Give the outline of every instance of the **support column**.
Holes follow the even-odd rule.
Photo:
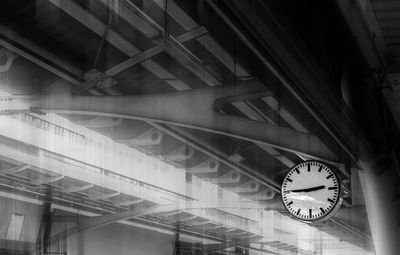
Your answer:
[[[360,181],[364,197],[367,213],[376,252],[379,255],[396,255],[400,249],[400,245],[398,233],[398,208],[393,203],[393,197],[396,191],[396,179],[395,172],[391,169],[387,170],[380,176],[375,175],[369,166],[360,164],[363,166],[363,170],[357,170]]]

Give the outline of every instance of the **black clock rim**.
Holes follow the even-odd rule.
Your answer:
[[[336,211],[335,209],[341,201],[342,191],[342,187],[341,180],[337,174],[336,175],[335,167],[333,167],[322,161],[313,159],[311,160],[307,160],[297,164],[290,168],[283,179],[282,183],[281,184],[281,199],[282,203],[289,214],[299,220],[305,222],[316,222],[326,219],[327,220],[333,216],[332,213]],[[338,197],[334,205],[330,211],[324,215],[317,218],[312,219],[312,220],[308,219],[304,219],[297,216],[290,211],[283,200],[283,184],[289,173],[295,168],[301,164],[307,163],[310,162],[314,162],[319,163],[329,168],[338,181],[338,189],[339,189],[338,193]]]

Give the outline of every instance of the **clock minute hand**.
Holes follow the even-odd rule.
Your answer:
[[[319,186],[318,186],[310,188],[303,189],[289,190],[292,192],[309,192],[318,190],[323,189],[326,187],[323,185]]]

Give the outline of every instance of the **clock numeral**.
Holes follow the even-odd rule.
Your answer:
[[[311,164],[310,163],[307,165],[307,169],[309,173],[311,169]]]
[[[330,179],[333,175],[334,174],[331,174],[327,176],[326,179]]]
[[[321,212],[324,213],[325,213],[325,211],[321,206],[320,208]]]
[[[312,217],[312,209],[309,209],[309,215],[311,219]]]
[[[335,201],[329,198],[326,200],[331,203],[332,203],[334,202]]]
[[[328,190],[336,190],[338,188],[336,187],[329,187]]]
[[[301,210],[300,207],[296,213],[298,216]]]
[[[296,168],[295,171],[298,173],[296,174],[300,174],[300,173],[299,169]]]
[[[293,182],[293,180],[289,178],[285,179],[290,182]]]
[[[289,206],[294,203],[293,202],[293,201],[291,201],[286,205]]]
[[[321,172],[323,167],[322,165],[321,165],[318,170],[318,172]]]

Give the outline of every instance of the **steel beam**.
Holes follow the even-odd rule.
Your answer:
[[[120,192],[111,192],[113,193],[103,194],[90,194],[89,197],[91,199],[98,200],[102,200],[107,199],[120,195]]]
[[[191,225],[193,226],[198,227],[208,224],[213,223],[213,221],[207,220],[205,221],[193,224]]]
[[[242,231],[237,233],[231,234],[231,236],[237,236],[235,237],[240,236],[241,236],[245,234],[246,234],[250,233],[246,231]]]
[[[84,9],[77,4],[73,2],[66,2],[58,0],[48,0],[53,4],[78,21],[92,31],[101,37],[102,37],[106,29],[106,25]],[[169,79],[166,83],[179,90],[191,89],[188,85],[178,79],[150,58],[140,63],[140,64],[149,71],[158,77],[162,79]],[[119,35],[116,31],[112,29],[108,29],[107,35],[105,38],[108,42],[127,55],[132,58],[142,52],[138,49],[131,43]],[[114,73],[123,69],[118,68],[113,70]],[[105,73],[109,76],[111,71],[107,72]],[[122,66],[123,68],[127,68],[127,66]]]
[[[61,190],[64,192],[69,193],[76,192],[80,192],[94,187],[94,185],[92,184],[85,184],[87,185],[76,186],[68,187]]]
[[[243,101],[235,102],[233,104],[236,108],[251,119],[260,121],[264,121],[266,116],[262,113],[255,107],[250,108],[249,106],[253,106],[247,102],[243,102],[244,100]],[[291,167],[295,164],[290,159],[283,155],[278,151],[275,149],[271,147],[260,144],[255,144],[260,148],[276,158],[276,159],[280,161],[284,164],[289,167]],[[297,130],[302,132],[309,133],[302,130],[300,130],[295,128],[295,130]],[[276,124],[271,120],[267,120],[272,124]],[[271,97],[272,97],[272,95],[268,96],[262,98]],[[281,114],[281,111],[279,111],[279,114]]]
[[[163,52],[163,50],[161,47],[157,46],[144,51],[139,53],[124,61],[108,69],[105,73],[107,75],[113,76],[133,66],[151,58]]]
[[[279,114],[279,116],[283,119],[296,130],[301,131],[307,133],[309,132],[301,123],[278,102],[272,95],[271,96],[267,96],[262,98],[263,101],[272,109]]]
[[[185,218],[180,218],[178,219],[180,222],[189,221],[197,218],[199,216],[192,215],[194,216],[189,216]]]
[[[105,75],[113,76],[133,66],[151,58],[163,52],[163,48],[159,47],[160,46],[156,46],[154,47],[139,53],[132,57],[112,67],[105,71]],[[195,29],[194,29],[176,37],[177,40],[182,43],[190,40],[205,34],[208,31],[203,27],[199,27]]]
[[[225,51],[210,35],[205,35],[195,39],[201,44],[211,53],[223,64],[233,73],[239,77],[246,77],[250,76],[244,69],[241,65],[235,62],[232,56]],[[186,30],[192,30],[199,26],[194,20],[173,1],[169,1],[166,6],[164,0],[153,0],[159,7],[165,11],[179,24]]]
[[[26,165],[18,166],[19,167],[14,167],[3,169],[0,171],[0,175],[3,175],[14,174],[27,169],[31,166],[27,164]]]
[[[48,0],[53,4],[59,8],[63,11],[69,14],[73,14],[72,17],[90,29],[101,37],[103,36],[105,29],[106,31],[106,26],[103,22],[98,19],[93,15],[89,13],[77,4],[69,1],[67,2],[59,0]],[[127,40],[112,29],[108,29],[107,34],[105,39],[112,44],[117,44],[122,51],[129,56],[133,56],[140,52],[140,51]]]
[[[169,217],[177,215],[181,213],[181,211],[179,210],[177,211],[175,211],[167,213],[163,213],[160,215],[159,216],[165,217]]]
[[[55,182],[63,179],[65,177],[62,175],[58,175],[60,176],[57,176],[46,178],[45,177],[41,178],[32,178],[32,183],[34,183],[36,185],[46,184]]]
[[[201,37],[207,34],[208,32],[204,27],[200,26],[199,26],[180,35],[175,37],[175,39],[182,43],[186,42],[195,38]]]
[[[44,49],[32,42],[22,37],[18,34],[4,26],[0,25],[0,45],[5,47],[21,56],[46,69],[68,81],[76,85],[80,84],[79,76],[83,73],[80,70],[61,59],[50,52]],[[29,49],[31,53],[26,52],[23,48]]]
[[[221,84],[221,78],[209,68],[202,63],[200,59],[199,59],[192,53],[182,44],[174,38],[170,36],[166,36],[154,41],[159,47],[163,48],[165,52],[166,52],[194,74],[202,80],[209,86],[215,86]]]
[[[175,77],[175,76],[159,64],[153,60],[149,59],[140,63],[141,65],[152,73],[159,78],[165,80],[165,82],[178,91],[187,90],[191,89],[191,87],[184,82]]]
[[[224,135],[270,146],[309,157],[322,159],[330,161],[337,161],[337,157],[315,136],[288,128],[280,127],[264,122],[260,122],[231,116],[217,112],[213,107],[216,101],[226,97],[263,91],[264,87],[257,82],[249,81],[239,83],[234,86],[221,86],[214,88],[203,88],[194,90],[168,93],[133,96],[76,96],[66,93],[26,95],[22,96],[15,96],[0,102],[0,111],[11,113],[30,112],[32,108],[47,113],[94,115],[150,121],[180,126]]]
[[[145,200],[141,199],[136,199],[134,200],[127,200],[116,203],[114,204],[117,206],[128,206],[138,204],[142,202],[143,201]]]
[[[119,14],[125,21],[133,26],[148,38],[152,38],[158,36],[163,30],[163,28],[153,21],[143,12],[136,5],[129,1],[119,0]],[[100,0],[105,6],[109,3],[105,0]]]
[[[225,231],[226,233],[235,231],[238,229],[234,227],[231,228]]]
[[[164,33],[164,29],[153,20],[143,11],[134,4],[127,1],[121,1],[120,10],[120,14],[123,19],[140,31],[147,37],[153,37],[160,35],[162,35],[153,41],[160,46],[165,51],[193,73],[209,85],[212,86],[220,84],[220,77],[206,66],[180,42],[170,34]],[[107,1],[101,0],[102,4],[107,4]]]

